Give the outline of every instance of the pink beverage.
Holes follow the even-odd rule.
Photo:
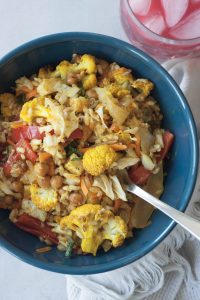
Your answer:
[[[187,56],[196,56],[200,54],[200,0],[121,0],[121,20],[127,35],[132,43],[160,60],[164,60],[168,58]]]

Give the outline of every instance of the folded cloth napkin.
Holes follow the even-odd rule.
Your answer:
[[[68,300],[123,300],[132,299],[137,300],[141,299],[152,300],[175,300],[173,299],[184,300],[189,299],[196,300],[200,300],[200,257],[198,254],[200,247],[200,243],[187,232],[178,225],[165,240],[150,253],[138,261],[119,269],[101,274],[82,276],[66,276]],[[198,129],[200,132],[200,82],[199,78],[200,70],[200,58],[185,60],[187,61],[178,60],[166,62],[163,65],[174,78],[184,93],[188,101],[193,112]],[[187,209],[187,213],[200,220],[200,173],[199,171],[196,187],[189,205]]]

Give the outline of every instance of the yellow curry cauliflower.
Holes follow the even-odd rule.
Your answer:
[[[74,65],[69,62],[70,61],[65,60],[63,61],[62,61],[56,66],[56,70],[53,72],[52,73],[53,78],[54,76],[56,77],[60,76],[61,78],[61,79],[65,80],[67,77],[69,73],[74,71]]]
[[[57,192],[51,188],[41,188],[36,185],[37,184],[32,184],[30,187],[31,199],[32,201],[38,208],[47,212],[55,208],[58,201],[57,196]]]
[[[115,97],[117,98],[121,98],[125,96],[130,95],[130,90],[126,88],[124,88],[121,86],[115,83],[113,83],[109,85],[108,84],[107,88],[110,93]]]
[[[92,73],[93,74],[91,74],[84,76],[83,81],[82,79],[83,88],[86,90],[91,89],[96,86],[97,82],[97,80],[96,75]]]
[[[115,82],[119,84],[123,84],[129,82],[127,83],[132,83],[134,81],[133,77],[131,73],[131,70],[128,69],[123,67],[119,67],[121,68],[113,69],[113,70],[109,72],[109,76],[112,81],[114,80]]]
[[[76,68],[77,71],[87,71],[85,72],[89,74],[93,73],[96,73],[97,69],[95,61],[95,57],[91,55],[87,54],[83,54],[85,55],[82,55],[81,60],[77,67]]]
[[[133,87],[141,92],[145,97],[149,95],[152,90],[153,90],[154,86],[152,82],[146,79],[139,79],[135,80],[132,84]]]
[[[118,154],[108,145],[101,145],[89,149],[84,153],[83,160],[83,168],[90,174],[94,176],[97,176],[101,174],[111,166],[113,162],[115,162],[118,158]]]
[[[85,54],[81,56],[81,60],[79,64],[75,63],[73,64],[66,60],[60,62],[58,66],[57,64],[56,70],[50,75],[53,77],[61,77],[61,79],[65,80],[67,77],[69,73],[77,73],[81,71],[86,71],[87,75],[88,74],[96,73],[97,69],[96,66],[95,59],[92,55],[86,54]]]
[[[28,123],[30,123],[32,122],[34,118],[39,117],[47,118],[47,120],[50,116],[50,110],[44,106],[45,102],[44,98],[40,97],[42,98],[35,98],[32,100],[25,103],[22,108],[20,115],[20,119]]]
[[[61,228],[71,229],[76,232],[77,236],[81,238],[81,245],[82,251],[87,253],[91,253],[95,256],[99,246],[101,245],[104,240],[111,240],[113,247],[117,247],[121,245],[127,236],[128,231],[127,226],[121,217],[115,215],[110,211],[105,209],[100,205],[86,204],[76,208],[71,212],[69,216],[63,217],[60,222]]]
[[[65,169],[66,169],[71,173],[75,175],[80,176],[83,172],[83,165],[81,160],[76,154],[72,154],[70,157],[69,161],[64,165]]]

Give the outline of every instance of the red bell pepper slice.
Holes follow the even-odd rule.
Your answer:
[[[5,176],[10,176],[12,167],[15,162],[21,159],[21,157],[20,153],[18,153],[13,150],[9,156],[8,159],[5,164],[4,163],[3,169]]]
[[[35,218],[24,213],[25,214],[20,215],[18,218],[17,222],[15,222],[15,225],[21,229],[32,234],[36,236],[41,237],[50,241],[54,244],[58,244],[58,239],[56,233],[52,232],[51,228],[46,222],[42,222],[39,220]]]
[[[169,151],[172,145],[174,140],[174,136],[171,132],[167,131],[165,131],[163,135],[163,142],[164,146],[159,153],[158,153],[156,157],[157,157],[157,162],[158,162],[164,159]]]
[[[24,153],[25,157],[32,162],[35,163],[35,162],[37,158],[37,154],[33,151],[31,146],[28,140],[21,138],[15,146],[15,147],[9,156],[7,161],[6,162],[3,167],[3,169],[5,176],[10,176],[12,167],[15,162],[19,160],[21,160],[21,154],[17,152],[16,151],[17,148],[24,148],[25,152]]]
[[[41,134],[38,128],[38,126],[28,126],[24,125],[16,128],[12,128],[11,133],[10,139],[15,143],[17,143],[21,138],[29,140],[29,141],[33,139],[43,139],[44,135],[44,133]]]
[[[71,140],[78,139],[82,139],[83,137],[83,131],[80,129],[78,128],[72,132],[69,137],[69,139],[73,139]]]
[[[132,182],[138,185],[144,185],[147,181],[149,177],[151,174],[151,172],[150,171],[145,169],[143,165],[142,165],[135,167],[136,166],[132,166],[128,171],[129,178],[130,178]]]

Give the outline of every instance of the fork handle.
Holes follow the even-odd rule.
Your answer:
[[[143,199],[147,202],[151,204],[158,209],[175,221],[199,240],[200,240],[200,221],[197,220],[189,216],[182,212],[181,212],[165,203],[156,198],[136,185],[132,184],[129,184],[127,188],[128,191],[138,196]]]

